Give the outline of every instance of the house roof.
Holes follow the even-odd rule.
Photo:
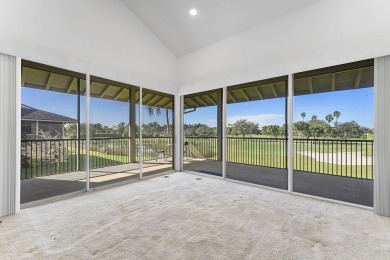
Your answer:
[[[43,121],[48,122],[46,121],[55,122],[78,122],[75,119],[57,114],[41,110],[22,104],[21,109],[21,119],[24,120],[39,121]]]

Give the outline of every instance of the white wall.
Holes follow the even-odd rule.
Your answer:
[[[21,57],[30,60],[111,79],[170,93],[176,93],[178,74],[177,59],[153,33],[119,0],[0,0],[0,52]]]
[[[390,0],[324,0],[317,3],[248,30],[184,56],[179,59],[179,69],[181,94],[185,94],[215,88],[308,70],[390,54],[390,21],[389,16]]]

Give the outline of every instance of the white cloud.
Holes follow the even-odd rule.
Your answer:
[[[285,115],[283,114],[261,114],[259,115],[244,115],[228,116],[227,119],[227,124],[232,124],[241,119],[245,119],[252,122],[258,123],[260,127],[267,125],[275,125],[273,124],[279,125],[283,125],[285,122]]]

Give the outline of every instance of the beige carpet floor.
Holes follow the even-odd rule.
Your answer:
[[[390,219],[374,215],[371,211],[263,189],[184,173],[173,173],[167,178],[159,177],[68,199],[23,210],[16,215],[0,218],[0,259],[210,259],[390,259]]]

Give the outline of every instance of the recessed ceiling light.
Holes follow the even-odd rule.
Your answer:
[[[194,16],[197,15],[197,10],[196,9],[192,9],[188,12],[190,12],[190,15]]]

